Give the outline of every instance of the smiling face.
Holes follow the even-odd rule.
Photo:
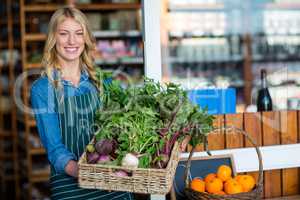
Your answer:
[[[83,52],[85,43],[84,42],[84,31],[81,25],[76,21],[72,18],[68,17],[62,23],[58,24],[57,30],[55,35],[56,37],[56,43],[55,47],[58,54],[58,59],[65,62],[75,62],[79,61],[80,56]]]

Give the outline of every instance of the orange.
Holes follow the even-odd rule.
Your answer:
[[[205,192],[205,182],[199,178],[194,178],[191,182],[190,184],[190,188],[196,191],[201,192]]]
[[[241,179],[243,175],[238,175],[233,178],[238,181],[240,180],[238,179]]]
[[[211,180],[218,177],[217,176],[215,173],[209,173],[209,175],[208,173],[204,179],[205,182],[207,183]]]
[[[254,188],[255,184],[255,179],[250,175],[238,175],[235,179],[242,185],[243,191],[244,192],[248,192],[252,190]]]
[[[222,180],[218,178],[215,178],[206,183],[206,191],[210,193],[215,193],[221,191],[223,188],[223,184]]]
[[[220,165],[217,171],[217,177],[221,179],[222,181],[226,181],[231,178],[232,172],[231,168],[229,166],[225,165],[221,165],[221,167]]]
[[[225,192],[221,190],[222,191],[218,191],[212,194],[221,195],[226,195],[226,193]]]
[[[229,180],[225,182],[224,187],[225,192],[228,194],[237,194],[243,192],[243,188],[242,186],[237,180],[233,179],[229,179]]]

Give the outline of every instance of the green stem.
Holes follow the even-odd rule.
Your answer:
[[[139,152],[140,154],[145,147],[146,147],[147,143],[149,143],[151,141],[152,137],[150,137],[144,144],[141,148]]]

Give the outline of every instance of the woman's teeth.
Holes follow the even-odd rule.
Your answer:
[[[72,53],[76,52],[78,48],[76,47],[67,47],[65,48],[66,52],[71,53]]]

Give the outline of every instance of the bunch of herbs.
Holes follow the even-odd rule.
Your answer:
[[[123,89],[120,81],[112,79],[102,71],[98,69],[97,74],[98,81],[101,83],[100,88],[101,107],[96,114],[96,123],[101,127],[96,134],[96,140],[107,139],[115,139],[118,143],[118,147],[116,151],[116,162],[118,165],[126,153],[132,153],[139,157],[139,167],[145,168],[154,167],[161,168],[165,167],[175,142],[180,141],[187,135],[191,136],[190,144],[194,146],[202,142],[204,136],[212,130],[213,117],[207,114],[207,112],[192,104],[188,99],[187,92],[178,85],[171,83],[164,86],[145,77],[143,86],[129,86]]]

